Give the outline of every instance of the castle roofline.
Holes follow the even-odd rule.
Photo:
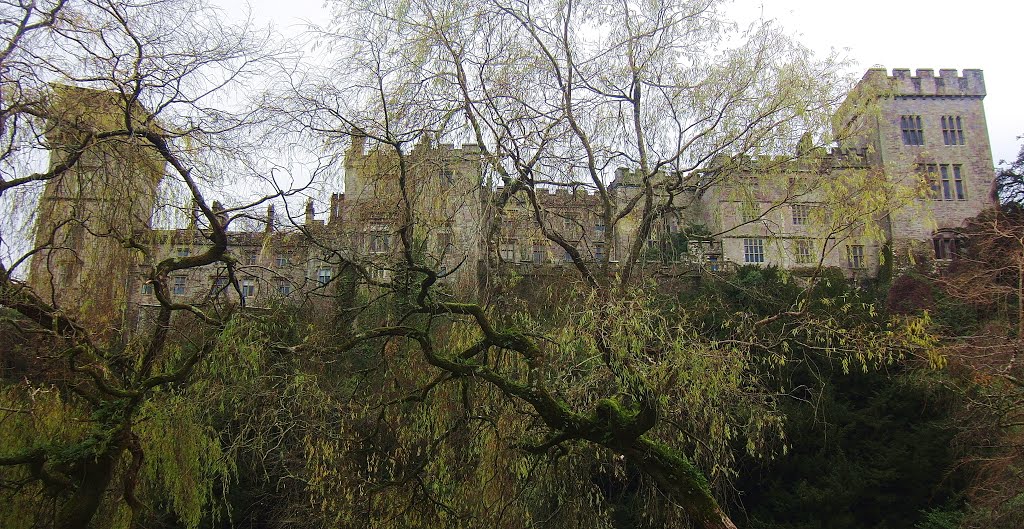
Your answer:
[[[910,68],[893,68],[890,76],[886,68],[879,67],[869,69],[858,84],[856,90],[861,89],[865,86],[879,90],[880,95],[897,97],[908,96],[984,97],[986,93],[983,71],[979,69],[964,69],[961,77],[956,69],[940,69],[938,76],[933,69],[916,69],[912,75]]]

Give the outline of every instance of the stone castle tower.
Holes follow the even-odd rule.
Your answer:
[[[910,69],[893,69],[890,76],[884,68],[874,68],[867,71],[847,101],[854,104],[860,95],[866,95],[878,107],[856,117],[862,121],[855,147],[866,148],[870,165],[884,171],[886,177],[910,186],[921,186],[921,199],[915,205],[889,214],[887,225],[888,237],[898,260],[912,258],[911,254],[932,254],[939,259],[951,258],[956,246],[955,230],[963,225],[964,221],[996,203],[993,193],[994,168],[983,102],[986,92],[982,70],[965,69],[960,77],[956,69],[941,69],[937,76],[932,69],[917,69],[912,76]]]
[[[39,251],[33,256],[29,277],[29,285],[48,303],[107,331],[120,324],[136,256],[125,244],[134,234],[149,227],[149,220],[155,205],[157,187],[164,173],[164,161],[156,151],[143,140],[124,133],[128,120],[137,126],[152,118],[136,103],[127,106],[122,95],[116,93],[54,84],[44,138],[50,150],[49,170],[68,164],[68,168],[47,182],[37,212],[34,245]]]
[[[444,274],[451,272],[458,282],[469,288],[476,283],[479,263],[483,258],[482,224],[484,181],[480,147],[472,143],[456,148],[450,144],[436,144],[425,138],[405,153],[404,166],[400,168],[398,157],[391,149],[378,146],[367,147],[365,137],[355,136],[345,158],[345,193],[332,197],[330,222],[340,233],[340,246],[348,248],[355,254],[368,258],[372,269],[383,271],[382,264],[391,260],[401,246],[399,230],[408,220],[398,182],[403,169],[408,179],[405,198],[413,218],[415,245],[429,264]]]

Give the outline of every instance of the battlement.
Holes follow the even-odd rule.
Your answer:
[[[547,192],[548,196],[562,197],[567,199],[571,197],[597,197],[595,189],[587,189],[580,185],[574,185],[571,189],[564,187],[547,188]],[[504,186],[499,186],[499,192]]]
[[[421,156],[427,154],[455,159],[475,159],[480,157],[484,151],[478,143],[465,143],[458,145],[451,143],[436,143],[426,136],[421,136],[409,152]],[[359,134],[352,134],[346,156],[349,162],[357,160],[364,160],[379,154],[377,145],[368,146],[367,137]]]
[[[984,97],[986,93],[983,71],[979,69],[964,69],[961,77],[956,69],[941,69],[936,77],[934,69],[918,69],[911,76],[911,70],[906,68],[894,68],[891,75],[883,68],[872,68],[866,72],[859,85],[866,84],[888,92],[894,97],[934,96],[957,97]]]

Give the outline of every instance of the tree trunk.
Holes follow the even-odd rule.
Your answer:
[[[684,509],[696,527],[703,529],[736,529],[735,525],[719,505],[712,495],[706,479],[691,463],[667,447],[645,437],[640,437],[630,446],[620,451],[633,461],[644,472],[653,478],[660,489]]]
[[[80,474],[76,488],[69,499],[61,508],[57,518],[56,529],[87,529],[96,512],[113,476],[116,464],[124,448],[119,445],[109,447],[93,459],[86,460],[78,470]]]

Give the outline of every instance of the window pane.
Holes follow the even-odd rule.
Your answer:
[[[794,204],[792,207],[792,221],[794,225],[805,225],[808,219],[810,206],[803,204]]]
[[[173,280],[173,286],[172,293],[176,295],[184,295],[186,290],[186,277],[182,276],[176,276]]]
[[[942,186],[943,198],[946,200],[952,200],[952,191],[950,179],[949,169],[949,165],[941,165],[940,167],[942,182]]]
[[[904,145],[923,145],[924,141],[922,121],[920,116],[901,116],[901,129]]]
[[[809,241],[803,240],[798,240],[796,243],[795,257],[797,264],[807,264],[812,261],[811,252],[811,245]]]
[[[962,179],[961,166],[959,165],[954,165],[953,168],[956,197],[959,201],[965,199],[965,195],[964,184]]]
[[[541,243],[534,243],[533,250],[533,254],[532,258],[534,263],[538,265],[542,264],[546,261],[547,255],[547,249],[545,244]]]
[[[863,245],[852,245],[847,247],[850,266],[854,269],[860,269],[864,268],[864,249]]]
[[[764,263],[764,254],[763,239],[757,238],[749,238],[747,239],[743,239],[744,251],[744,262],[749,263]]]

